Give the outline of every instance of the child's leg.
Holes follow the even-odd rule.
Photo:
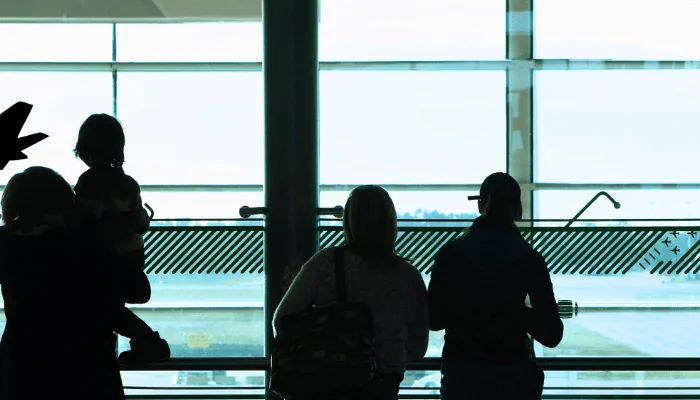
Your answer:
[[[139,364],[145,362],[153,362],[164,361],[170,358],[170,349],[168,343],[156,332],[147,324],[130,310],[124,307],[120,320],[118,322],[116,332],[122,336],[129,338],[131,350],[126,351],[120,354],[119,359],[122,364]],[[142,246],[136,250],[124,251],[120,252],[123,257],[128,260],[129,268],[135,268],[142,271],[144,266],[144,250]]]
[[[131,280],[129,297],[131,302],[142,304],[147,303],[151,297],[151,286],[147,276],[144,271],[145,265],[145,255],[143,245],[142,247],[127,251],[121,251],[117,248],[113,248],[114,253],[119,256],[125,268],[130,276],[127,279]]]
[[[151,337],[154,333],[151,327],[129,309],[124,307],[121,317],[120,317],[115,331],[120,335],[130,339],[134,339],[139,340],[139,339]]]

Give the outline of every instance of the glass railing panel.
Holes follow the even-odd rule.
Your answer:
[[[256,399],[264,398],[264,371],[246,371],[238,370],[236,371],[122,371],[122,379],[128,399],[152,399],[156,398],[181,399],[211,399],[213,395],[217,398]]]
[[[700,372],[690,371],[547,371],[543,399],[557,400],[590,399],[700,399]],[[264,399],[264,371],[188,371],[188,375],[177,371],[124,371],[122,375],[128,399],[192,399],[221,398],[252,399]],[[436,371],[409,371],[423,377],[411,382],[410,373],[402,384],[399,394],[400,399],[439,399],[440,373]]]
[[[223,221],[157,221],[146,237],[146,269],[152,288],[152,297],[150,303],[130,307],[170,343],[172,357],[263,357],[265,327],[263,310],[264,294],[264,276],[262,272],[262,222],[258,220],[238,220]],[[120,337],[119,344],[120,350],[128,349],[128,340]]]
[[[694,371],[547,371],[543,399],[677,399],[700,399],[700,372]]]
[[[657,395],[672,396],[664,398],[673,398],[678,395],[697,395],[700,399],[700,372],[690,371],[545,371],[545,398],[564,398],[555,396],[601,395],[605,396],[614,395],[628,396],[633,395]],[[400,394],[439,395],[441,375],[439,371],[411,371],[417,373],[425,374],[422,378],[409,385],[404,382]]]
[[[555,350],[535,346],[539,357],[685,357],[700,354],[700,347],[695,346],[696,315],[700,308],[695,269],[699,266],[700,231],[676,221],[675,227],[665,226],[578,227],[571,230],[547,227],[522,228],[527,237],[548,261],[557,299],[577,301],[578,313],[565,321],[565,338]],[[202,225],[192,221],[182,221],[193,225],[167,226],[157,222],[147,237],[147,271],[153,287],[153,298],[147,305],[132,308],[171,343],[174,357],[262,357],[264,341],[264,276],[262,272],[262,225],[260,221],[235,220],[212,225]],[[441,245],[460,234],[469,221],[414,220],[400,222],[398,246],[401,252],[411,258],[428,283],[434,255]],[[331,219],[324,220],[320,229],[321,247],[342,243],[342,228],[339,220]],[[427,357],[440,357],[443,342],[443,332],[432,332]],[[576,244],[586,234],[596,241],[594,246]],[[610,238],[616,238],[621,249],[609,248]],[[548,243],[557,241],[568,244],[559,248]],[[127,349],[126,340],[120,340],[120,350]],[[645,257],[655,265],[644,264]],[[664,270],[655,267],[662,261]]]

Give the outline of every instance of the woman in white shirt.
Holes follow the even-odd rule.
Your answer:
[[[345,265],[347,301],[368,304],[374,316],[376,354],[378,375],[369,393],[362,396],[369,399],[394,400],[398,398],[399,386],[403,379],[406,361],[421,359],[426,354],[428,343],[427,290],[420,272],[405,259],[397,255],[395,248],[397,233],[397,216],[393,202],[386,190],[378,186],[368,185],[355,188],[350,194],[345,207],[343,225],[346,247],[344,258]],[[320,251],[303,265],[275,312],[273,326],[278,331],[282,317],[304,311],[311,305],[323,306],[332,303],[336,300],[334,269],[334,248],[328,248]]]

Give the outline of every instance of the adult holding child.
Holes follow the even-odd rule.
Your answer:
[[[11,178],[3,193],[1,202],[3,226],[0,232],[0,283],[5,304],[6,326],[0,344],[0,400],[15,400],[49,398],[67,396],[73,399],[93,399],[124,400],[124,393],[115,350],[116,338],[113,332],[123,314],[125,303],[144,303],[150,298],[150,285],[144,273],[124,266],[129,261],[105,250],[91,236],[67,228],[66,222],[75,208],[74,191],[62,176],[49,168],[31,167]]]

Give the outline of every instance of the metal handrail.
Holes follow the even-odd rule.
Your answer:
[[[549,59],[533,58],[527,59],[484,60],[446,60],[440,61],[418,60],[394,61],[319,61],[319,71],[495,71],[532,69],[537,70],[655,70],[700,70],[700,63],[696,60],[656,60],[651,63],[646,60],[600,60],[578,59]],[[127,62],[115,61],[81,62],[12,61],[2,61],[0,65],[0,71],[66,71],[77,72],[93,71],[116,72],[196,72],[200,71],[213,72],[262,72],[262,62],[258,61],[166,62]]]
[[[607,223],[616,222],[700,222],[700,218],[579,218],[575,222],[605,222]],[[261,218],[242,218],[157,218],[153,220],[166,222],[173,221],[198,222],[203,221],[222,222],[239,221],[246,222],[260,220],[264,220]],[[398,218],[398,222],[436,222],[441,223],[445,222],[454,223],[472,223],[474,219],[455,218],[451,219],[447,218]],[[537,219],[523,219],[518,222],[528,222],[539,223],[548,222],[565,223],[571,221],[571,219],[559,218],[539,218]],[[323,221],[330,221],[337,222],[337,218],[324,218],[323,216],[318,220]],[[666,228],[670,229],[674,226],[667,226],[656,226],[659,228]],[[615,226],[613,228],[623,228],[625,227]]]
[[[580,216],[599,198],[602,196],[610,200],[612,203],[615,209],[619,209],[622,205],[614,199],[610,194],[605,191],[600,191],[575,215],[564,227],[567,228],[571,226],[578,218]]]
[[[580,218],[575,222],[602,222],[609,223],[632,222],[700,222],[700,218],[630,218],[588,219]],[[160,222],[240,222],[263,221],[263,218],[242,218],[154,218],[153,221]],[[398,218],[398,223],[443,223],[458,224],[462,223],[467,224],[472,223],[475,219],[462,219],[408,218]],[[567,223],[572,219],[552,218],[549,219],[523,219],[518,222],[547,223]],[[322,217],[318,220],[325,222],[337,222],[338,218],[326,218]],[[656,227],[670,229],[674,226],[667,226],[658,226]],[[613,228],[626,228],[622,227],[614,226]]]
[[[700,183],[642,183],[626,184],[604,183],[584,183],[580,184],[570,183],[543,183],[521,183],[522,190],[700,190]],[[145,184],[141,186],[142,192],[263,192],[263,184]],[[456,184],[388,184],[377,184],[390,191],[451,191],[455,192],[466,191],[478,192],[480,183]],[[322,184],[318,186],[321,192],[349,192],[361,184]],[[4,190],[5,185],[0,185],[0,190]]]
[[[700,371],[700,358],[659,358],[637,357],[544,357],[538,359],[537,363],[546,371]],[[227,358],[212,357],[214,358],[173,358],[166,362],[146,364],[138,366],[121,367],[123,371],[213,371],[217,370],[266,371],[270,368],[269,358],[259,357]],[[439,371],[441,366],[441,358],[435,357],[428,357],[421,360],[407,363],[407,370],[430,371]]]
[[[696,312],[700,311],[700,303],[692,303],[652,303],[640,304],[618,303],[593,303],[585,304],[575,303],[574,315],[593,313],[628,312],[661,312],[665,313],[686,312]],[[128,305],[131,310],[168,312],[185,311],[199,312],[212,311],[233,311],[249,309],[259,310],[264,308],[263,302],[220,302],[198,303],[166,302],[154,302],[141,305]],[[0,312],[4,312],[4,304],[0,301]],[[560,312],[564,312],[571,313],[571,311],[560,308]]]
[[[683,303],[665,304],[661,303],[637,304],[611,303],[612,304],[597,303],[595,304],[576,304],[576,308],[575,312],[578,314],[587,313],[632,312],[661,312],[665,313],[686,312],[695,312],[700,311],[700,303]],[[253,303],[243,304],[223,304],[217,304],[201,305],[197,304],[187,305],[166,305],[168,304],[159,305],[151,304],[130,306],[131,309],[140,310],[175,311],[183,311],[183,310],[200,312],[205,311],[231,311],[245,309],[261,309],[265,306],[261,303],[257,306]]]

